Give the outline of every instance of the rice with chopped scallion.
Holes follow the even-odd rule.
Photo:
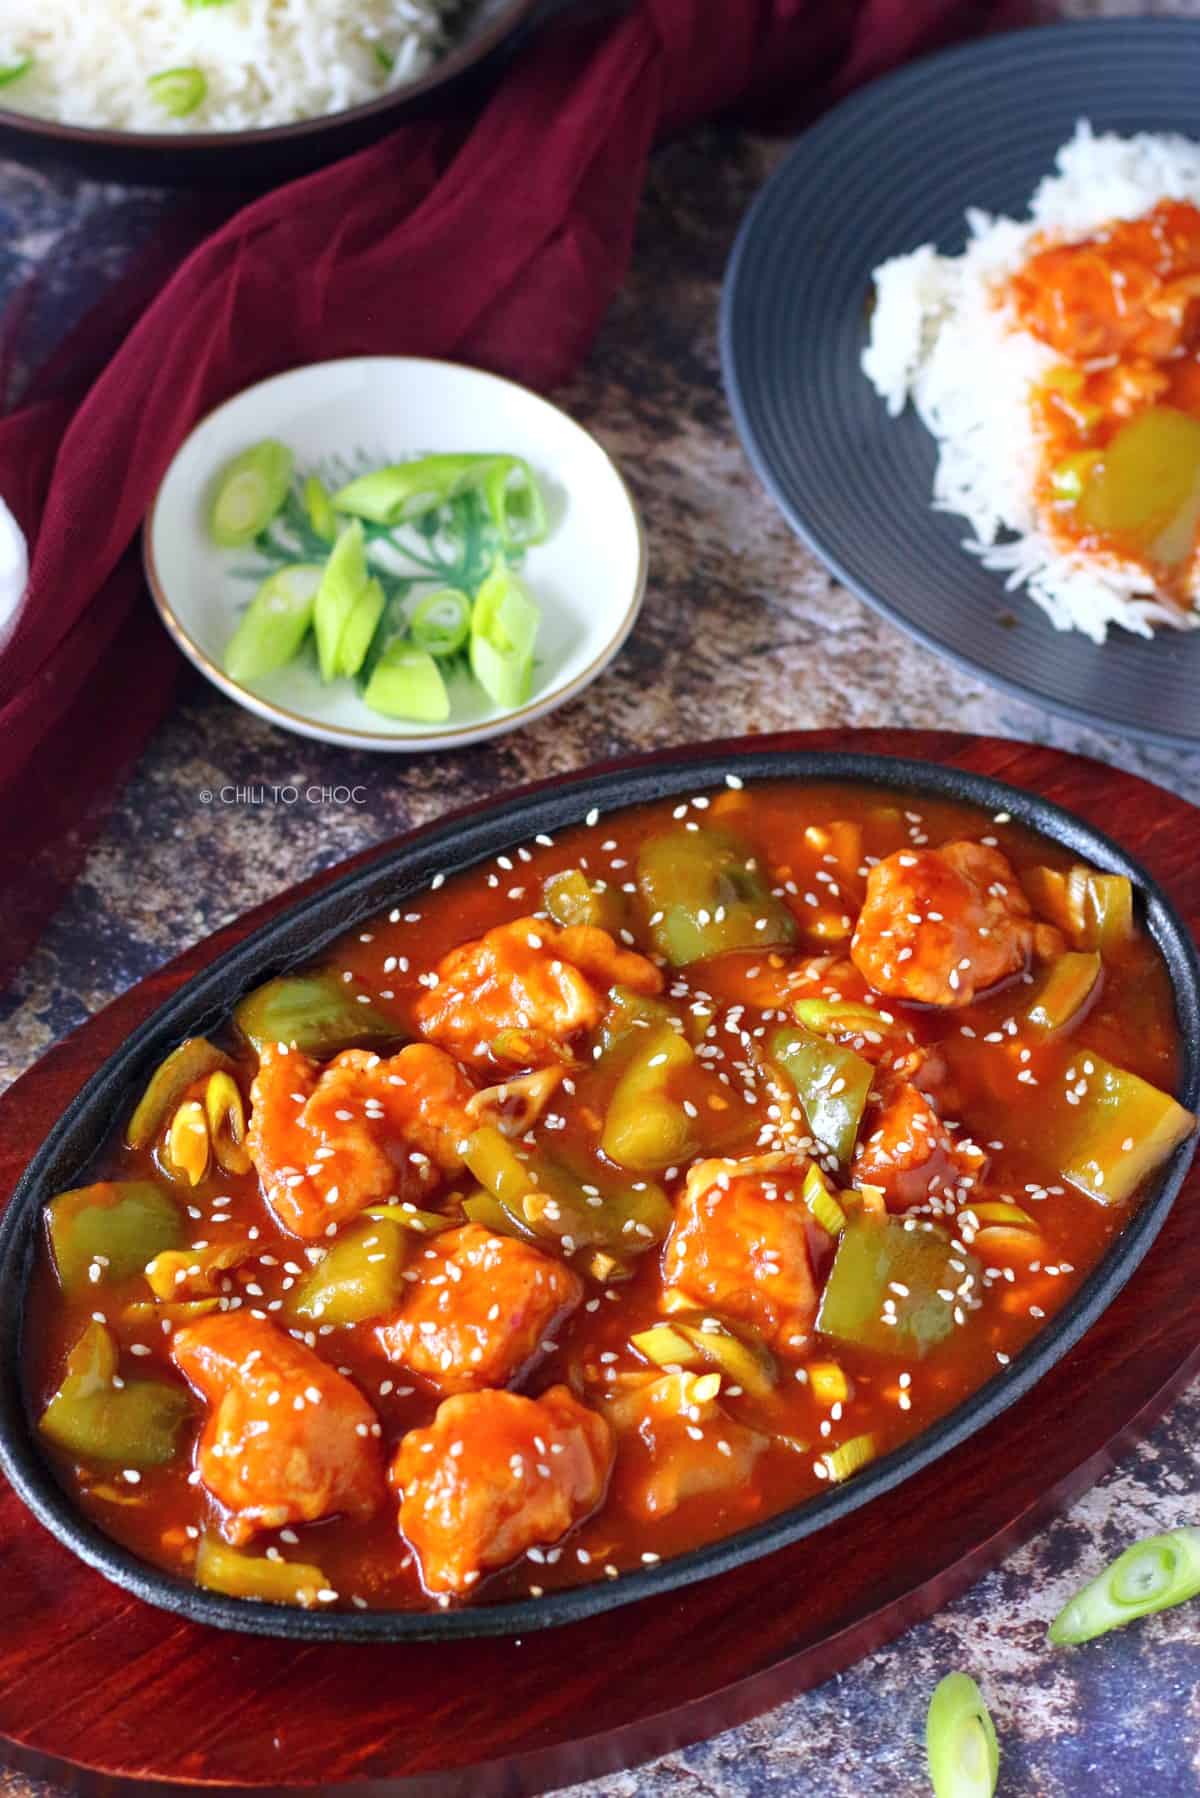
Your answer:
[[[1184,604],[1168,603],[1145,567],[1093,551],[1066,548],[1049,533],[1034,501],[1040,447],[1029,397],[1062,356],[1020,325],[998,295],[1039,244],[1078,242],[1118,220],[1137,220],[1165,199],[1200,205],[1200,145],[1175,135],[1097,136],[1082,122],[1032,196],[1029,217],[1020,221],[968,210],[968,243],[960,256],[942,256],[929,244],[881,264],[874,272],[876,302],[862,367],[894,417],[910,402],[939,444],[932,505],[967,519],[972,533],[963,545],[1015,588],[1023,586],[1059,629],[1076,629],[1102,643],[1111,624],[1148,637],[1161,625],[1190,629],[1200,623],[1200,585],[1193,569]]]
[[[226,131],[269,127],[345,110],[402,87],[428,70],[446,46],[444,24],[460,0],[155,0],[0,0],[0,106],[78,126],[143,131]]]

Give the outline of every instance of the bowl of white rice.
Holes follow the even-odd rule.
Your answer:
[[[481,85],[537,21],[560,9],[562,0],[291,0],[85,0],[8,0],[0,5],[0,155],[72,169],[89,177],[161,184],[208,182],[243,186],[299,174],[360,147],[399,123]]]

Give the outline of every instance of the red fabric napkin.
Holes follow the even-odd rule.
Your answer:
[[[0,653],[0,976],[17,964],[75,873],[118,784],[170,702],[178,660],[145,595],[137,549],[138,528],[175,449],[201,416],[242,387],[303,362],[364,353],[416,353],[469,361],[546,390],[567,377],[583,356],[626,271],[647,155],[655,138],[737,105],[800,119],[901,58],[1012,15],[1008,0],[642,0],[615,25],[560,25],[527,51],[477,119],[408,126],[374,147],[248,205],[182,260],[169,249],[103,303],[35,381],[33,401],[0,422],[0,489],[30,541],[30,581],[13,631]]]

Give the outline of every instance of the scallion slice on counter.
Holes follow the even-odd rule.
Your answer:
[[[0,66],[0,89],[18,80],[30,71],[34,65],[34,58],[30,55],[25,55],[16,62],[5,66]]]
[[[470,656],[473,675],[496,705],[511,707],[521,705],[528,696],[531,683],[534,646],[541,615],[524,586],[501,558],[480,588],[474,603],[471,622]]]
[[[967,1675],[956,1671],[946,1676],[935,1689],[927,1714],[926,1741],[929,1773],[936,1798],[993,1798],[998,1780],[999,1751],[993,1722],[977,1683]]]
[[[468,595],[458,589],[447,587],[430,594],[417,605],[408,624],[414,645],[436,658],[450,657],[464,647],[470,635],[472,614],[472,603]]]
[[[291,481],[293,462],[292,452],[279,441],[268,439],[245,450],[226,465],[219,476],[209,515],[210,533],[220,547],[237,548],[247,545],[275,518],[285,502]]]
[[[444,722],[450,716],[450,701],[442,674],[435,659],[426,652],[402,640],[396,640],[386,648],[376,664],[363,697],[366,705],[386,716],[436,723]]]
[[[1200,1595],[1200,1528],[1184,1527],[1135,1543],[1069,1601],[1050,1626],[1049,1641],[1057,1645],[1079,1645],[1143,1616],[1150,1615]]]
[[[203,71],[195,67],[176,67],[148,77],[147,86],[153,98],[173,117],[184,117],[195,111],[203,102],[207,93],[207,81]]]
[[[226,649],[225,668],[232,679],[240,682],[256,680],[288,663],[298,651],[312,621],[315,598],[324,573],[321,564],[295,564],[272,573],[259,587]]]

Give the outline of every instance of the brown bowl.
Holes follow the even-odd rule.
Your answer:
[[[481,99],[535,28],[572,6],[574,0],[466,0],[451,28],[452,47],[426,73],[404,87],[348,110],[269,128],[187,134],[175,132],[150,133],[75,126],[0,107],[0,156],[97,180],[155,186],[222,186],[235,190],[268,186],[306,173],[370,144],[401,124]]]

